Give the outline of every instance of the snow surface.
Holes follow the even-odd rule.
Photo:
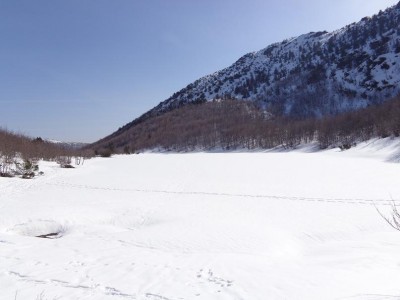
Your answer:
[[[291,152],[161,154],[153,153],[92,159],[75,169],[62,169],[51,163],[41,163],[45,175],[31,180],[0,178],[0,299],[148,299],[152,300],[211,299],[400,299],[400,233],[387,225],[376,211],[374,204],[385,214],[389,213],[390,201],[400,201],[399,168],[400,141],[373,140],[343,153],[336,149],[320,152],[307,148]],[[54,239],[39,238],[35,236],[57,232]]]

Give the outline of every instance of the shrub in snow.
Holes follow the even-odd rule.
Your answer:
[[[106,158],[111,157],[112,153],[111,151],[107,149],[108,150],[99,151],[100,158],[101,157]]]
[[[16,161],[15,164],[18,174],[21,174],[21,177],[25,179],[30,179],[34,177],[36,172],[39,170],[38,162],[32,159],[26,159],[21,162]]]

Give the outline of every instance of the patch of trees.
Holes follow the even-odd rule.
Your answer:
[[[82,164],[84,160],[92,155],[92,151],[74,149],[61,146],[44,140],[40,137],[33,139],[26,136],[8,131],[4,129],[0,129],[0,177],[7,177],[20,176],[23,178],[31,178],[40,173],[38,163],[40,160],[55,161],[63,168],[72,168],[72,160],[77,164]]]
[[[91,146],[98,153],[131,153],[151,149],[178,151],[209,150],[214,149],[232,150],[240,148],[253,149],[266,149],[281,146],[288,148],[293,148],[302,143],[317,141],[320,148],[337,147],[348,149],[358,142],[377,137],[400,136],[400,96],[377,106],[371,106],[360,110],[323,118],[295,119],[283,116],[275,117],[260,109],[251,102],[235,100],[221,100],[185,106],[152,118],[145,120],[119,135]]]

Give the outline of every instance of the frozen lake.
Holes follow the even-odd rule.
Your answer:
[[[52,163],[41,163],[45,175],[30,180],[0,178],[0,299],[133,299],[165,300],[196,299],[400,299],[400,233],[389,227],[376,211],[375,206],[385,214],[390,214],[389,201],[400,201],[400,164],[384,161],[397,153],[398,144],[390,146],[377,142],[344,152],[333,150],[310,153],[306,151],[257,153],[144,154],[89,160],[75,169],[61,169]],[[50,233],[58,234],[53,239],[35,237]]]

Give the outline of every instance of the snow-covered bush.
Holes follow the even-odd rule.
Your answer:
[[[25,159],[21,162],[17,161],[15,161],[16,171],[20,174],[22,178],[27,179],[33,178],[39,170],[38,161],[33,159]]]
[[[14,161],[14,156],[1,153],[0,154],[0,177],[13,177],[12,168]]]

